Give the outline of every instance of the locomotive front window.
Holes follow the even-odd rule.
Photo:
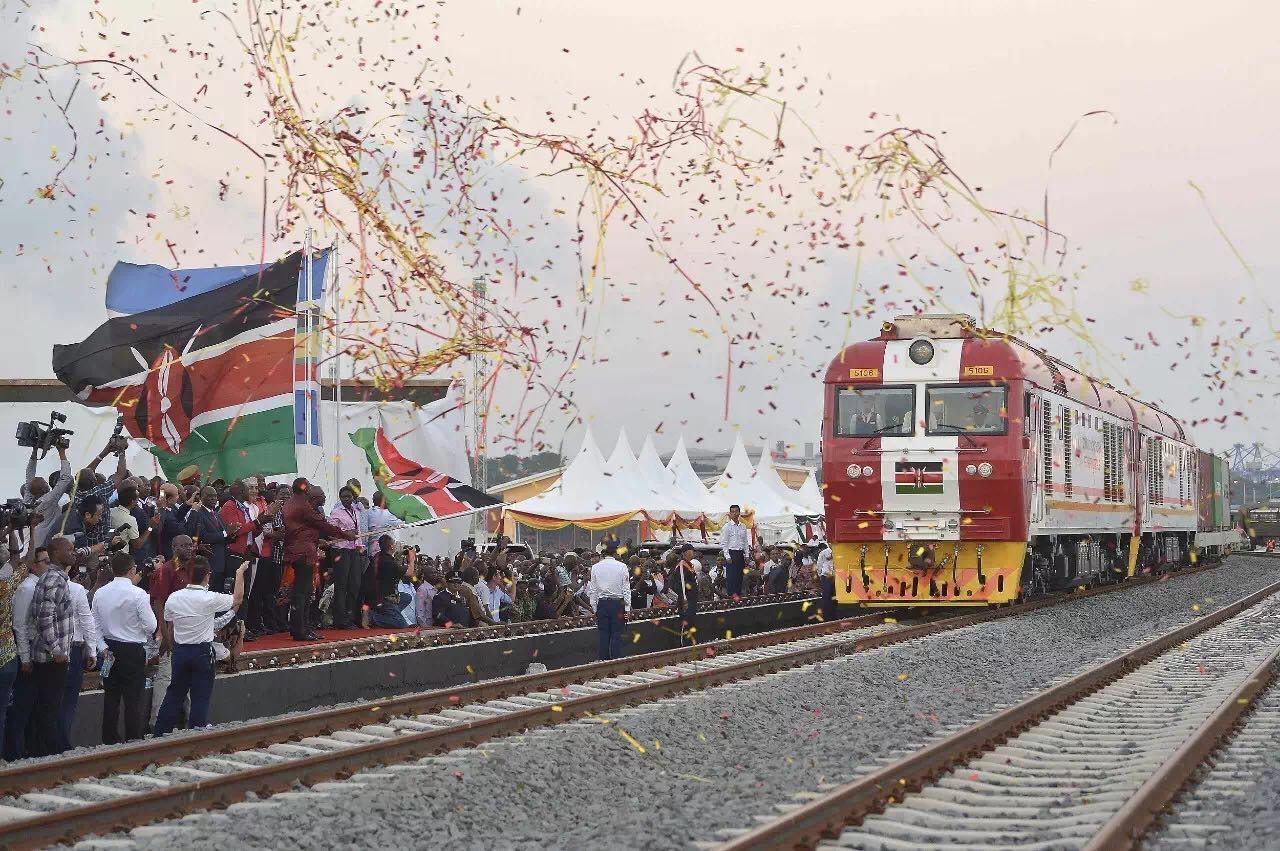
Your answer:
[[[915,388],[908,386],[898,387],[843,387],[838,392],[835,437],[865,436],[912,436],[915,430]]]
[[[931,435],[943,435],[960,433],[998,435],[1007,433],[1007,387],[1003,385],[952,385],[948,386],[929,386],[926,390],[927,422],[927,433]]]

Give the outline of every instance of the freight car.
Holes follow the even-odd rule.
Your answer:
[[[1280,504],[1267,502],[1246,506],[1240,510],[1241,523],[1245,534],[1253,547],[1274,550],[1280,541]]]
[[[969,606],[999,604],[1049,589],[1096,583],[1189,563],[1204,554],[1223,555],[1239,542],[1226,502],[1229,471],[1225,461],[1197,449],[1177,421],[1155,405],[1138,400],[1009,335],[977,327],[969,316],[911,315],[885,323],[878,338],[848,346],[831,363],[826,374],[823,452],[827,533],[835,559],[838,600],[866,606]]]

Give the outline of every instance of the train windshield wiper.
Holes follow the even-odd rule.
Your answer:
[[[968,430],[956,425],[947,423],[934,423],[932,427],[933,430],[945,428],[953,429],[957,434],[965,437],[974,448],[981,448],[971,435]]]

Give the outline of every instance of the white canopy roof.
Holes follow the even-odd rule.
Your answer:
[[[810,514],[809,510],[798,502],[793,491],[789,491],[781,481],[773,467],[767,448],[763,452],[759,470],[753,468],[740,433],[724,473],[710,489],[711,494],[723,502],[740,505],[744,511],[754,511],[758,523],[762,519]],[[783,490],[791,492],[791,498],[784,494]]]
[[[704,513],[711,515],[725,514],[728,510],[728,503],[711,494],[693,469],[689,460],[683,436],[681,436],[673,453],[666,467],[666,473],[671,476],[675,490],[687,499],[691,505],[701,506]]]
[[[765,448],[756,469],[757,476],[767,485],[780,495],[787,503],[799,509],[793,514],[808,515],[819,514],[823,513],[822,501],[820,495],[816,502],[810,500],[800,491],[795,490],[786,485],[781,478],[773,464],[770,452]]]
[[[588,427],[581,449],[570,462],[557,482],[545,491],[510,506],[510,510],[562,520],[570,521],[635,514],[641,508],[639,499],[626,484],[626,478],[609,475],[599,450]]]
[[[801,503],[807,505],[815,507],[814,514],[824,513],[825,509],[823,494],[817,483],[815,472],[811,471],[802,485],[798,492]]]

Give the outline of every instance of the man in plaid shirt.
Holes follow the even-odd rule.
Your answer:
[[[34,590],[30,616],[33,677],[36,693],[35,707],[32,714],[33,734],[28,751],[30,756],[48,756],[60,753],[57,722],[64,692],[73,633],[73,610],[66,569],[75,564],[76,556],[73,539],[65,536],[56,536],[49,543],[50,566],[38,581]]]

